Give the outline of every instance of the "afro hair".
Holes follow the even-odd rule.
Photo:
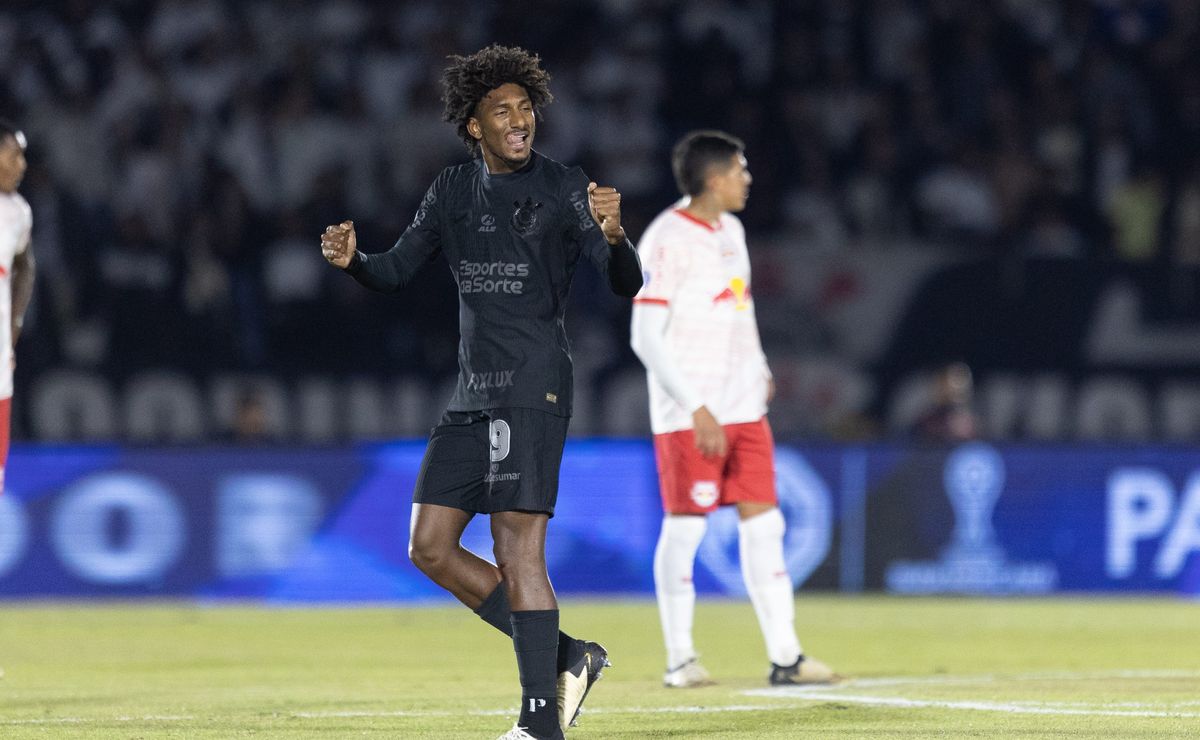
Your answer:
[[[445,107],[442,120],[455,124],[459,136],[473,156],[478,156],[480,146],[467,130],[467,122],[475,113],[477,105],[490,91],[508,83],[514,83],[523,87],[528,95],[536,112],[554,100],[549,90],[550,75],[540,67],[540,57],[519,47],[509,47],[493,44],[469,56],[452,55],[442,78]]]

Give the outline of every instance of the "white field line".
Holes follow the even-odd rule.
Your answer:
[[[138,716],[94,717],[89,718],[71,717],[45,717],[22,719],[6,719],[0,720],[0,725],[6,726],[21,725],[87,724],[100,724],[114,722],[141,722],[145,721],[162,722],[179,722],[197,719],[191,716],[157,715]]]
[[[1081,680],[1112,678],[1139,679],[1168,678],[1200,678],[1200,671],[1174,670],[1124,670],[1101,672],[1051,672],[1010,675],[986,675],[870,678],[850,680],[836,686],[811,686],[781,687],[743,691],[741,695],[790,701],[765,704],[746,704],[698,706],[690,705],[644,707],[600,707],[586,710],[586,714],[676,714],[795,710],[810,706],[814,702],[841,702],[877,706],[912,708],[933,708],[1022,714],[1178,718],[1200,718],[1200,712],[1179,711],[1175,709],[1200,705],[1198,701],[1107,703],[1102,707],[1079,702],[1027,701],[992,702],[921,699],[863,694],[862,689],[908,686],[942,686],[984,684],[1003,681]],[[310,719],[358,718],[406,718],[468,716],[512,716],[512,708],[461,712],[426,710],[359,711],[355,710],[278,713],[275,717]],[[171,722],[204,721],[200,716],[147,715],[107,717],[49,717],[0,719],[0,726],[36,725],[99,724],[114,722]]]
[[[1150,710],[1117,710],[1093,708],[1076,708],[1028,703],[1016,703],[909,699],[905,698],[848,694],[831,692],[809,692],[789,696],[804,697],[812,701],[824,701],[907,708],[932,708],[997,712],[1015,714],[1104,716],[1127,717],[1193,718],[1200,718],[1200,713]],[[764,695],[756,692],[744,692],[754,696]]]
[[[1158,679],[1200,678],[1200,671],[1184,670],[1120,670],[1088,672],[1041,672],[1005,676],[988,674],[959,676],[901,677],[850,680],[840,685],[781,687],[743,691],[742,695],[790,699],[803,698],[812,701],[838,701],[868,705],[913,708],[935,708],[1023,714],[1043,714],[1136,717],[1198,718],[1200,713],[1177,710],[1199,705],[1197,701],[1166,702],[1106,702],[1101,706],[1084,702],[1028,701],[1019,700],[1003,702],[922,699],[888,696],[875,696],[848,692],[864,689],[898,686],[936,686],[977,685],[1008,681],[1030,682],[1043,681],[1123,679]]]

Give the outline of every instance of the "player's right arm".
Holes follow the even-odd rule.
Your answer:
[[[381,292],[393,292],[405,286],[417,272],[440,252],[441,235],[438,197],[444,177],[439,177],[429,189],[413,221],[392,248],[386,252],[367,255],[357,249],[357,237],[352,220],[327,227],[321,238],[322,254],[328,262],[350,274],[362,285]]]

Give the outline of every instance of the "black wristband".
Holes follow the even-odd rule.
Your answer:
[[[362,269],[362,261],[361,253],[356,250],[352,256],[350,261],[343,271],[353,276],[357,275]]]

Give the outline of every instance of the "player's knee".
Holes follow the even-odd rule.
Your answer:
[[[437,572],[447,560],[448,553],[443,545],[435,541],[414,538],[409,542],[408,553],[409,559],[418,569],[427,574]]]
[[[518,544],[504,545],[497,543],[493,550],[497,565],[505,579],[511,582],[520,582],[528,580],[545,578],[546,568],[544,554],[532,548]]]

